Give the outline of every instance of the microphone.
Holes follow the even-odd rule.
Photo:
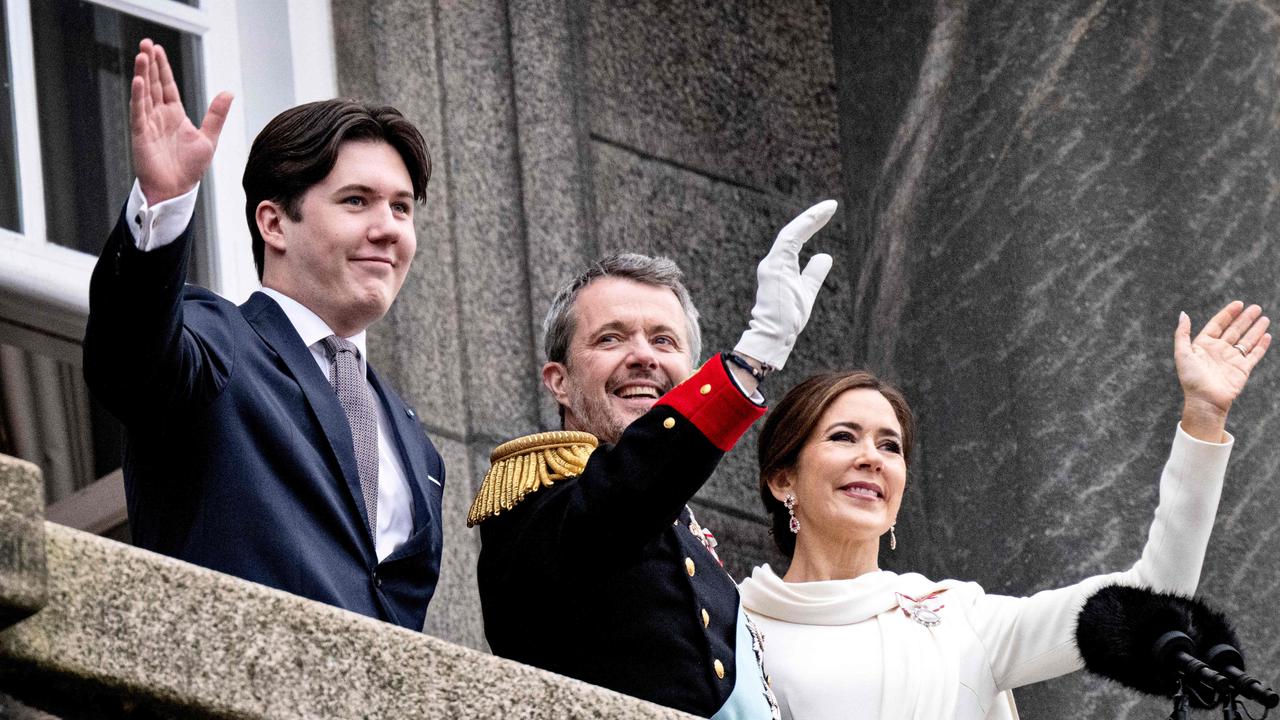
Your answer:
[[[1195,682],[1208,687],[1217,692],[1225,693],[1231,690],[1231,683],[1226,677],[1190,654],[1195,650],[1195,642],[1185,633],[1176,630],[1163,633],[1153,645],[1153,653],[1161,666],[1172,669]]]
[[[1210,648],[1205,655],[1206,662],[1229,679],[1237,694],[1258,703],[1269,710],[1280,705],[1280,695],[1265,686],[1259,681],[1244,672],[1244,661],[1239,651],[1229,644],[1219,644]]]
[[[1280,706],[1280,696],[1257,679],[1244,672],[1245,665],[1242,653],[1238,650],[1240,643],[1232,626],[1225,616],[1203,604],[1192,601],[1194,618],[1201,631],[1198,646],[1209,650],[1198,654],[1205,662],[1230,680],[1232,689],[1237,694],[1270,709]]]
[[[1135,588],[1114,585],[1103,587],[1088,599],[1077,617],[1076,638],[1078,648],[1088,670],[1146,694],[1162,697],[1174,697],[1178,690],[1180,674],[1188,680],[1190,704],[1203,709],[1215,707],[1218,699],[1211,694],[1207,699],[1193,691],[1197,688],[1214,690],[1230,688],[1230,680],[1194,657],[1204,613],[1198,616],[1193,602],[1184,597]]]

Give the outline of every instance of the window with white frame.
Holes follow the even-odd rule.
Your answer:
[[[129,91],[138,40],[148,36],[166,49],[181,96],[194,100],[185,106],[197,125],[203,94],[199,85],[200,40],[197,35],[81,0],[36,0],[30,4],[44,203],[45,238],[48,242],[98,256],[105,239],[103,228],[111,228],[128,194],[131,171],[129,120]],[[192,282],[203,281],[199,251]],[[202,228],[195,236],[202,240],[209,234]]]
[[[132,181],[128,121],[129,88],[138,41],[147,36],[166,47],[188,114],[198,123],[213,94],[227,89],[237,96],[198,203],[191,279],[239,302],[256,288],[239,180],[250,137],[274,114],[298,102],[332,96],[335,91],[329,0],[0,0],[0,451],[35,462],[44,470],[49,519],[83,529],[128,538],[120,471],[121,431],[117,423],[93,402],[82,381],[80,348],[88,307],[88,283],[94,262],[128,195]],[[241,67],[267,71],[241,74]],[[296,77],[292,68],[309,68]]]
[[[0,228],[15,231],[19,230],[18,179],[15,151],[13,92],[10,67],[5,13],[0,8],[0,181],[3,185],[0,189]]]

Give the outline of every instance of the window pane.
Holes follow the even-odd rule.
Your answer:
[[[100,253],[107,234],[116,221],[129,192],[133,177],[129,131],[129,89],[138,42],[147,36],[164,46],[189,115],[204,114],[198,82],[198,40],[187,34],[80,0],[31,0],[48,241],[96,255]],[[203,227],[199,210],[196,221]]]
[[[18,171],[16,159],[12,74],[9,59],[9,50],[6,12],[4,4],[0,2],[0,227],[21,232]]]

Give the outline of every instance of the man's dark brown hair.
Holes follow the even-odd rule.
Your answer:
[[[246,215],[252,239],[252,247],[259,280],[264,272],[264,242],[256,221],[256,208],[265,200],[277,202],[293,222],[301,221],[301,199],[307,190],[324,179],[335,165],[341,145],[349,141],[382,141],[392,146],[405,163],[417,202],[423,202],[431,171],[431,158],[419,130],[395,108],[346,99],[334,99],[303,104],[285,111],[273,118],[253,141],[243,177],[243,185],[246,195]]]

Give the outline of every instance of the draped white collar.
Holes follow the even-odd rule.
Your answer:
[[[917,573],[901,574],[880,570],[851,579],[794,583],[785,583],[767,564],[758,568],[738,587],[743,604],[749,612],[789,623],[824,626],[848,625],[874,619],[880,632],[884,683],[879,718],[883,720],[936,720],[956,717],[957,694],[960,690],[958,658],[945,648],[950,644],[946,637],[962,630],[964,622],[955,616],[955,606],[943,612],[942,624],[931,628],[910,619],[902,612],[891,612],[900,607],[899,594],[919,599],[944,588],[954,589],[963,583],[933,581]],[[996,697],[985,720],[1017,720],[1018,716],[1011,696],[1007,691]],[[767,638],[764,659],[769,662]]]
[[[899,606],[898,593],[918,597],[938,589],[942,586],[917,573],[900,574],[883,570],[868,573],[852,579],[793,583],[784,582],[767,564],[756,568],[739,587],[744,606],[755,613],[788,622],[813,625],[846,625],[865,621]]]

